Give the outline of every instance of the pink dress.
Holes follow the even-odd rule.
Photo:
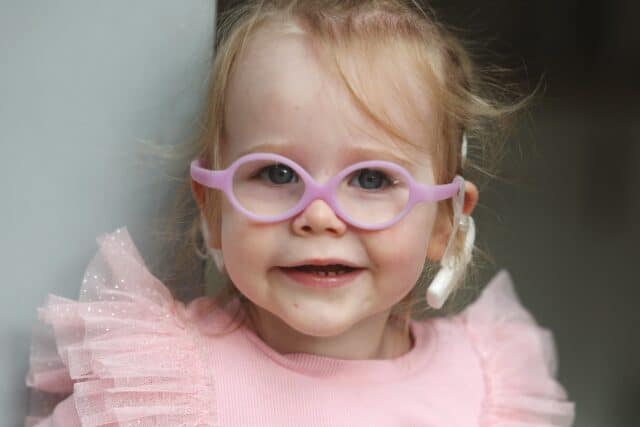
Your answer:
[[[39,320],[34,327],[29,371],[25,381],[31,392],[31,408],[25,426],[359,426],[498,427],[571,426],[574,419],[574,403],[567,400],[567,393],[556,378],[557,365],[553,334],[539,326],[517,298],[509,274],[503,270],[494,277],[477,300],[456,316],[411,322],[414,347],[399,358],[383,360],[346,360],[301,353],[279,354],[244,325],[224,335],[216,335],[231,324],[237,326],[237,299],[225,308],[218,307],[210,297],[199,297],[187,305],[173,299],[167,288],[149,272],[125,228],[98,237],[99,251],[87,268],[78,301],[49,294],[46,304],[38,309]]]

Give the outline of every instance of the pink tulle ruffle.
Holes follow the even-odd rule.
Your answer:
[[[487,391],[480,426],[485,427],[522,427],[545,426],[570,427],[574,420],[574,403],[567,400],[567,393],[555,378],[557,371],[556,349],[551,331],[539,326],[529,312],[523,308],[515,292],[509,273],[503,269],[488,284],[480,298],[463,312],[461,319],[481,359]]]
[[[38,309],[39,322],[34,326],[29,369],[26,382],[31,389],[30,412],[24,424],[33,425],[51,413],[56,405],[72,392],[74,401],[82,426],[117,426],[124,425],[147,426],[207,426],[212,424],[214,403],[212,386],[202,374],[205,370],[198,351],[197,335],[185,320],[184,305],[173,298],[168,289],[148,271],[127,230],[123,227],[98,238],[99,250],[86,269],[78,302],[50,294],[45,305]]]

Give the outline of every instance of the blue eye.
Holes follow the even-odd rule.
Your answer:
[[[298,178],[295,172],[289,167],[283,164],[277,164],[262,168],[257,175],[264,179],[268,179],[270,183],[277,184],[287,184],[293,182],[298,182]]]
[[[397,182],[388,176],[383,172],[378,170],[368,169],[361,169],[355,173],[353,178],[350,184],[356,179],[357,179],[359,186],[367,190],[376,190],[385,188],[393,185]]]

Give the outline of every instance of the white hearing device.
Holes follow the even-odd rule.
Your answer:
[[[448,243],[441,261],[441,267],[433,280],[427,289],[426,296],[427,303],[432,307],[436,309],[440,309],[456,285],[471,259],[472,251],[475,240],[475,224],[473,218],[463,214],[464,200],[464,182],[463,182],[458,193],[453,199],[454,219],[453,228]],[[459,229],[465,233],[465,240],[462,253],[457,259],[453,252],[454,243]],[[466,159],[467,149],[467,139],[465,134],[463,134],[461,153],[461,161],[463,164]]]
[[[464,247],[462,258],[456,263],[454,259],[449,253],[445,253],[442,262],[442,266],[428,288],[426,298],[429,305],[436,309],[440,309],[448,297],[459,280],[471,258],[471,254],[475,239],[475,224],[473,218],[469,216],[463,216],[460,221],[460,226],[461,230],[466,232]]]

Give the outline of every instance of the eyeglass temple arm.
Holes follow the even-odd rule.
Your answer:
[[[464,183],[464,179],[458,174],[451,183],[432,186],[427,186],[419,184],[416,185],[416,202],[425,201],[438,201],[450,198],[456,195],[460,189],[460,191],[464,191],[464,187],[461,185]]]
[[[194,159],[190,165],[190,174],[194,181],[195,181],[210,188],[220,189],[224,188],[227,176],[227,170],[217,171],[204,168],[202,159]]]

